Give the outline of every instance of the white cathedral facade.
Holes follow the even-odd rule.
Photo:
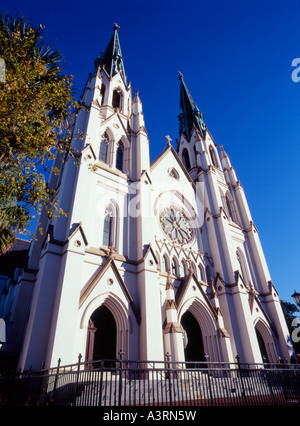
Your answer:
[[[31,244],[28,266],[23,272],[13,307],[12,321],[20,339],[19,369],[55,366],[59,357],[63,365],[75,363],[81,353],[84,360],[114,359],[123,354],[123,359],[163,361],[168,353],[173,361],[211,361],[234,362],[237,354],[243,362],[258,363],[264,361],[277,362],[278,356],[290,358],[289,335],[277,292],[272,282],[256,228],[253,222],[243,188],[222,146],[218,149],[180,74],[180,93],[179,140],[176,149],[168,142],[163,152],[150,164],[149,145],[141,101],[137,92],[132,96],[131,85],[126,78],[116,25],[112,37],[102,57],[96,60],[94,73],[90,74],[81,101],[82,106],[74,115],[71,144],[74,155],[58,156],[54,165],[60,169],[59,175],[52,174],[49,185],[56,189],[60,207],[69,214],[48,221],[45,212],[40,217],[45,234]]]

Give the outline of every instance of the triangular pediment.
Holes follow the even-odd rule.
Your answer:
[[[82,226],[82,222],[80,222],[76,224],[73,224],[72,228],[71,228],[69,236],[67,240],[70,244],[73,241],[76,247],[84,247],[88,245],[88,241]]]
[[[156,272],[159,265],[159,261],[154,250],[153,249],[151,244],[149,244],[144,246],[144,252],[143,256],[137,263],[138,265],[142,265],[142,268],[144,268],[150,271]]]
[[[202,287],[193,273],[190,273],[180,280],[181,282],[175,296],[176,305],[178,310],[180,310],[180,308],[186,299],[188,294],[192,292],[192,294],[199,297],[206,305],[210,310],[215,318],[217,319],[218,313],[211,303],[208,297]]]
[[[88,144],[81,152],[81,154],[82,156],[87,155],[89,151],[90,151],[94,159],[94,161],[97,157],[94,150],[92,145],[90,144]]]
[[[152,184],[152,181],[149,174],[147,170],[144,170],[141,175],[141,176],[138,180],[138,181],[142,181],[143,180],[149,183],[150,184]]]
[[[123,83],[125,88],[128,89],[129,87],[129,86],[126,81],[122,72],[120,71],[118,71],[114,76],[110,77],[109,77],[111,81],[120,79],[118,80],[121,81]]]
[[[182,171],[184,175],[191,184],[195,190],[196,188],[195,183],[186,169],[183,163],[179,157],[175,150],[171,144],[169,144],[167,148],[154,160],[150,166],[150,172],[152,172],[165,160],[167,164],[168,162],[168,167],[166,167],[166,171],[170,166],[169,161],[166,161],[168,155],[172,155],[175,160],[176,166]]]
[[[278,337],[278,333],[275,326],[274,325],[263,306],[260,300],[259,299],[258,294],[254,294],[256,295],[253,295],[253,299],[251,302],[251,296],[249,300],[251,311],[251,312],[254,318],[254,322],[255,322],[257,318],[263,318],[273,331],[276,337]]]
[[[151,244],[149,244],[146,249],[144,254],[143,259],[144,260],[146,261],[147,259],[149,260],[153,260],[157,266],[158,262],[159,263],[155,253],[153,249]]]
[[[129,291],[123,279],[120,274],[113,258],[108,257],[104,260],[103,264],[99,266],[82,289],[80,293],[79,308],[83,307],[82,306],[97,286],[108,271],[110,271],[110,275],[114,278],[109,278],[112,282],[116,282],[125,297],[131,308],[135,316],[138,323],[140,323],[140,315],[136,307]]]
[[[103,79],[105,82],[110,81],[112,81],[119,78],[120,79],[124,85],[125,89],[127,90],[131,89],[131,83],[130,81],[127,83],[123,76],[121,72],[119,71],[113,76],[111,77],[108,73],[106,69],[105,65],[100,68],[99,68],[97,72],[98,77]]]
[[[108,127],[112,122],[112,127],[114,123],[115,124],[120,125],[124,133],[129,140],[129,134],[124,124],[124,120],[122,120],[121,116],[119,111],[117,111],[113,113],[102,122],[101,125],[102,129],[104,126],[104,128]]]

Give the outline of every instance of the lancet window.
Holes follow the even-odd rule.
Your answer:
[[[174,275],[178,275],[178,262],[176,258],[174,256],[172,259],[172,265],[171,263],[172,270],[172,274]]]
[[[162,259],[162,272],[167,272],[169,269],[169,260],[167,255],[165,254]]]
[[[117,249],[117,207],[110,202],[110,204],[106,207],[104,215],[103,228],[102,244],[105,246],[109,247],[109,246],[113,247]]]
[[[106,136],[106,134],[100,143],[100,150],[99,157],[100,161],[107,163],[108,144]]]
[[[112,244],[112,239],[113,219],[113,214],[112,209],[110,206],[106,209],[105,214],[103,230],[103,245],[106,246],[111,246]]]
[[[218,163],[216,157],[215,152],[212,146],[210,146],[209,151],[210,151],[210,155],[212,163],[215,167],[218,167]]]
[[[183,163],[186,169],[189,170],[191,168],[189,156],[188,152],[186,148],[184,148],[182,152],[182,157]]]
[[[113,92],[112,100],[112,104],[113,108],[117,109],[117,108],[121,109],[121,91],[119,89],[115,89]]]
[[[122,141],[119,141],[118,146],[117,144],[116,161],[116,168],[121,171],[123,170],[123,165],[124,149],[124,145]]]
[[[106,90],[105,85],[102,84],[101,89],[101,94],[102,98],[101,101],[101,105],[105,104],[104,103],[105,91],[105,88]]]

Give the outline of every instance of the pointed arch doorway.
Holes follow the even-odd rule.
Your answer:
[[[184,330],[185,341],[184,344],[185,359],[188,363],[186,368],[196,368],[197,365],[198,364],[190,361],[196,361],[201,362],[206,361],[205,356],[202,334],[201,329],[196,319],[191,312],[187,311],[182,315],[181,324]],[[205,367],[202,363],[200,367]]]
[[[87,337],[86,360],[88,361],[108,359],[108,360],[112,360],[116,359],[116,352],[117,330],[116,323],[113,315],[109,309],[106,306],[102,305],[94,311],[89,320],[89,323]],[[106,362],[104,366],[110,366],[111,362]]]
[[[269,359],[268,356],[267,351],[264,340],[259,330],[255,327],[256,334],[258,342],[261,355],[262,358],[264,363],[269,363]]]

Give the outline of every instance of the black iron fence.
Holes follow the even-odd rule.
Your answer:
[[[179,362],[112,360],[104,360],[89,362],[81,362],[81,355],[77,364],[61,366],[59,361],[57,367],[46,370],[21,372],[16,375],[5,375],[0,378],[0,405],[58,405],[81,406],[255,406],[295,406],[300,405],[300,365],[294,364],[240,364],[238,357],[236,363],[229,363],[201,362],[197,363]]]

